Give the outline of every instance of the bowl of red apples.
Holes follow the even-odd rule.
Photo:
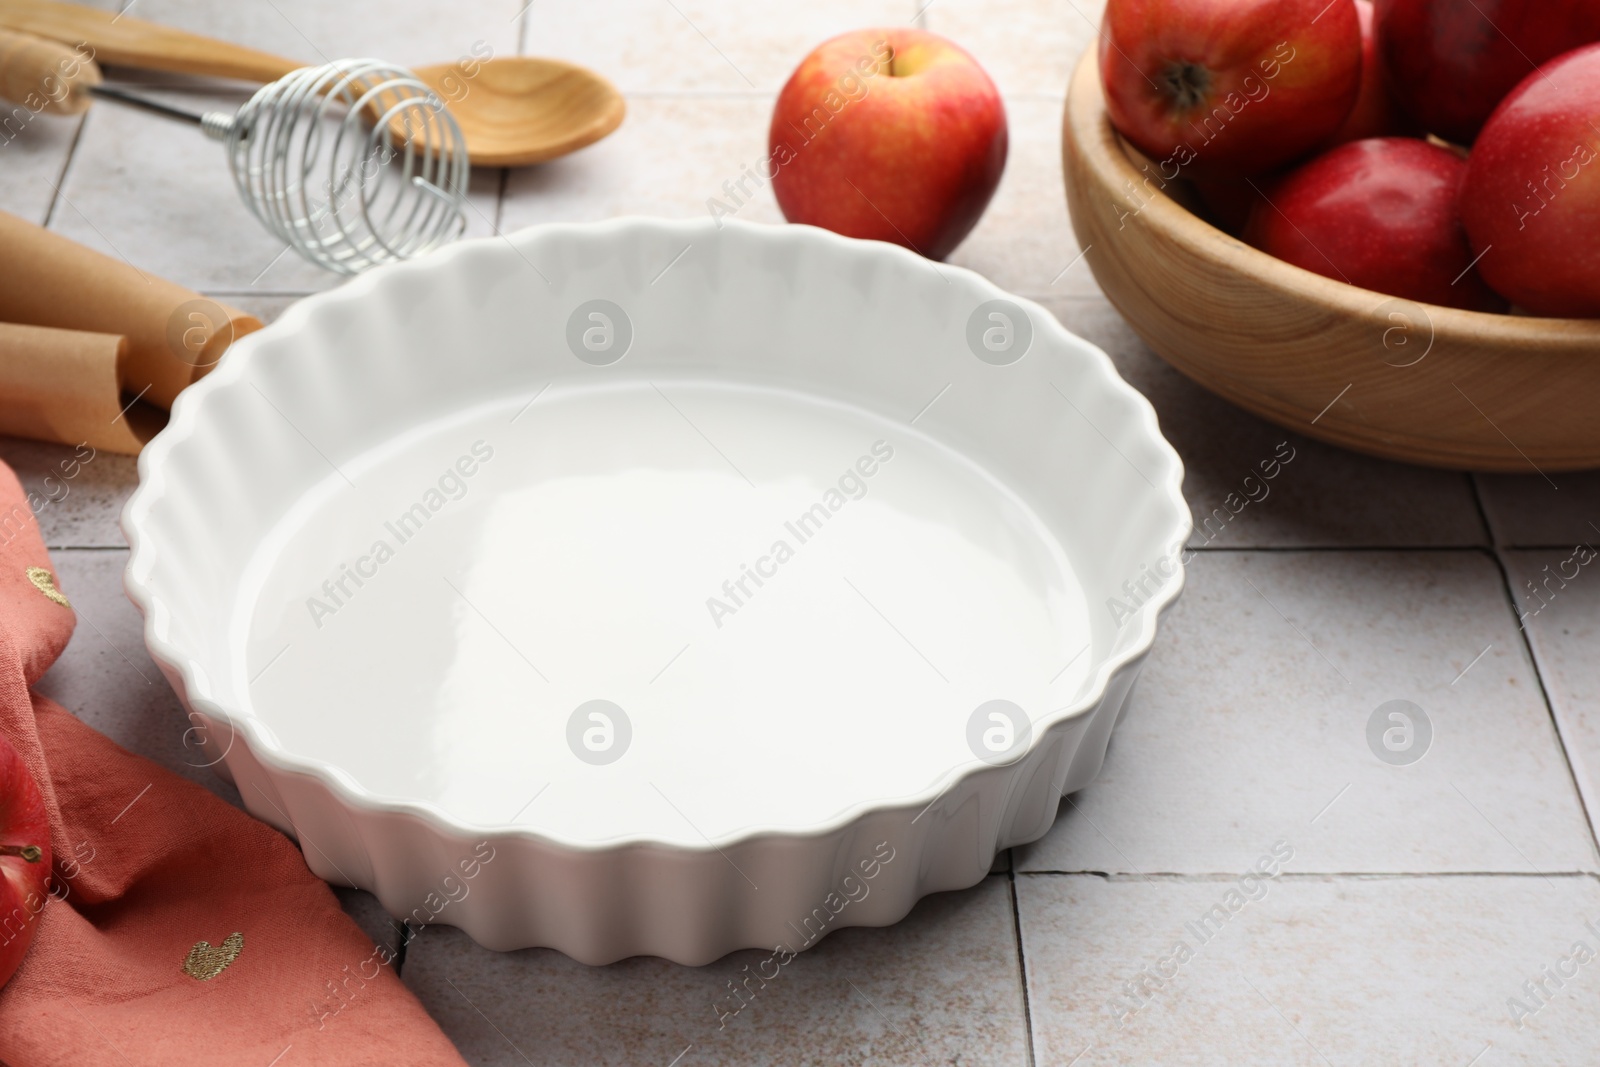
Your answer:
[[[1600,466],[1600,3],[1590,0],[1238,0],[1107,0],[1100,38],[1072,77],[1062,132],[1067,198],[1075,231],[1101,289],[1153,350],[1208,389],[1280,425],[1368,454],[1448,468],[1543,473]]]

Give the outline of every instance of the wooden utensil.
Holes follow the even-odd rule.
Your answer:
[[[415,68],[416,75],[445,101],[462,129],[473,166],[521,166],[556,158],[604,138],[618,126],[626,113],[623,98],[610,82],[586,68],[556,60],[531,57],[494,57],[484,60]],[[0,0],[0,26],[71,44],[86,42],[99,64],[259,82],[272,82],[307,64],[109,11],[49,0]]]
[[[1070,85],[1062,136],[1067,199],[1075,232],[1101,289],[1146,343],[1178,370],[1231,402],[1296,432],[1368,454],[1438,467],[1531,474],[1600,467],[1600,322],[1487,314],[1397,300],[1300,269],[1243,244],[1190,211],[1191,191],[1120,140],[1107,115],[1093,50],[1080,61]]]
[[[101,83],[102,76],[96,63],[71,47],[54,40],[23,33],[0,30],[0,98],[25,107],[33,114],[76,115],[87,109],[92,99],[90,87]]]

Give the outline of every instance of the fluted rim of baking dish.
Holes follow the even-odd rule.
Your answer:
[[[713,853],[754,839],[819,837],[833,834],[871,814],[901,810],[924,811],[971,776],[997,768],[981,759],[955,765],[923,790],[897,797],[880,797],[852,803],[825,820],[809,826],[747,826],[698,845],[637,833],[599,840],[576,839],[523,824],[475,824],[456,817],[433,802],[374,794],[329,760],[290,753],[264,733],[257,718],[196,694],[196,682],[205,675],[197,657],[159,634],[160,617],[176,615],[160,591],[159,569],[151,567],[149,583],[139,577],[155,548],[141,527],[141,517],[171,493],[195,491],[173,485],[161,471],[166,457],[206,431],[198,415],[212,394],[247,381],[261,345],[309,326],[308,317],[316,308],[368,301],[383,288],[452,268],[457,261],[506,243],[514,249],[542,240],[589,236],[597,244],[639,229],[684,235],[731,228],[763,241],[786,242],[879,257],[922,271],[930,261],[898,245],[844,237],[827,230],[800,224],[768,225],[729,219],[706,221],[624,216],[599,222],[541,224],[511,234],[464,240],[417,259],[387,264],[360,275],[338,287],[296,300],[275,322],[233,343],[214,370],[177,396],[167,426],[146,445],[137,459],[138,485],[121,512],[121,526],[131,548],[123,579],[126,592],[144,616],[143,633],[152,658],[180,679],[190,709],[229,726],[232,742],[243,740],[252,755],[272,771],[315,778],[346,806],[372,813],[410,815],[455,838],[522,838],[567,850],[598,853],[644,846],[690,853]],[[1029,747],[1004,764],[1009,768],[1026,766],[1054,727],[1098,710],[1116,677],[1141,663],[1153,645],[1160,621],[1186,584],[1181,550],[1192,531],[1191,513],[1181,491],[1183,462],[1161,433],[1153,405],[1119,375],[1104,350],[1067,330],[1042,305],[1011,293],[968,268],[939,263],[939,272],[963,277],[995,299],[1009,300],[1025,308],[1038,330],[1079,353],[1095,373],[1096,385],[1130,401],[1136,427],[1155,447],[1162,469],[1139,473],[1168,508],[1166,528],[1153,536],[1153,543],[1173,547],[1175,574],[1133,610],[1138,636],[1098,662],[1078,700],[1035,721]]]

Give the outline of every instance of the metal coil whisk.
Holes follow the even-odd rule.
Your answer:
[[[264,225],[305,258],[335,272],[353,274],[388,261],[406,259],[453,241],[463,232],[470,166],[462,133],[440,97],[406,69],[374,59],[341,59],[316,67],[303,68],[261,88],[238,112],[195,115],[98,85],[92,92],[199,124],[206,135],[225,144],[234,181],[244,202]]]

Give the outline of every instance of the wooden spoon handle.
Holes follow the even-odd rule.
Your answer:
[[[81,5],[41,0],[0,0],[0,28],[21,31],[72,45],[86,41],[97,63],[143,69],[262,82],[273,81],[307,64],[135,18]]]
[[[23,106],[33,113],[43,112],[60,115],[76,115],[87,109],[92,99],[89,88],[103,81],[97,65],[85,55],[62,43],[22,33],[0,30],[0,98]]]

